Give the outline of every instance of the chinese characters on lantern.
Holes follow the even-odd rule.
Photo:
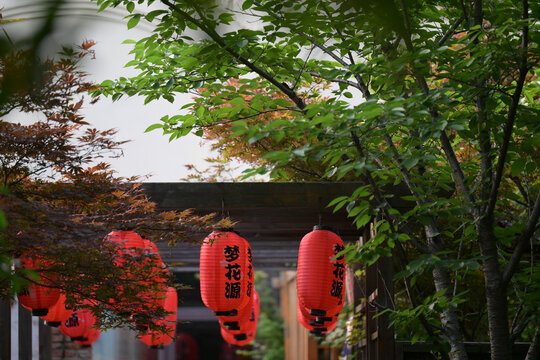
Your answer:
[[[248,281],[247,282],[247,286],[246,295],[251,298],[251,293],[253,285],[252,283],[253,275],[252,257],[251,248],[247,248],[248,260],[248,270],[247,277]]]
[[[227,270],[225,276],[228,280],[225,285],[225,297],[229,299],[236,299],[240,298],[241,294],[241,266],[234,262],[239,258],[239,254],[240,250],[239,247],[235,245],[236,246],[225,246],[224,250],[223,250],[225,258],[227,262],[226,268]]]
[[[334,272],[333,270],[334,279],[332,280],[332,284],[331,295],[338,298],[342,297],[343,288],[343,284],[345,271],[344,264],[337,261],[333,264],[334,266]],[[337,254],[344,250],[344,246],[338,244],[334,244],[334,253]],[[336,258],[338,260],[343,260],[344,256],[342,255]]]

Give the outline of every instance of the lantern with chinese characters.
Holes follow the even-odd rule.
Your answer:
[[[310,315],[317,316],[325,316],[339,313],[343,306],[345,289],[345,264],[343,255],[336,255],[344,250],[344,244],[341,238],[325,226],[315,226],[313,231],[304,236],[300,244],[297,271],[297,293],[298,299],[304,306]]]
[[[251,316],[253,304],[254,296],[254,271],[252,263],[252,255],[251,248],[248,243],[247,248],[247,258],[248,262],[247,275],[248,279],[247,288],[247,295],[249,299],[247,304],[241,309],[238,309],[237,315],[227,316],[217,316],[221,326],[226,327],[224,328],[232,332],[235,330],[240,330],[240,325],[248,321]]]
[[[70,317],[66,320],[59,326],[59,330],[65,335],[70,337],[73,340],[79,340],[83,341],[87,340],[86,336],[89,330],[95,323],[95,318],[89,309],[83,308],[85,309],[78,309],[74,310]]]
[[[163,307],[169,314],[163,319],[156,320],[156,323],[163,326],[166,326],[166,331],[162,332],[155,330],[147,330],[140,336],[140,340],[145,344],[154,348],[158,348],[163,347],[169,344],[173,341],[175,335],[176,329],[177,311],[178,301],[176,289],[169,286],[166,296]]]
[[[52,262],[44,260],[37,255],[20,256],[24,268],[34,270],[40,274],[40,277],[38,283],[29,283],[28,287],[21,290],[18,294],[18,299],[21,304],[32,311],[32,315],[37,316],[44,316],[48,314],[48,309],[56,304],[60,296],[60,290],[50,286],[54,281],[54,277],[44,271],[50,267],[51,263]]]
[[[89,347],[95,342],[99,339],[101,333],[99,329],[94,328],[90,328],[86,334],[85,335],[86,340],[75,340],[77,343],[83,347]]]
[[[54,327],[58,327],[62,322],[68,319],[71,315],[73,311],[71,308],[66,307],[65,302],[66,298],[64,294],[60,294],[59,298],[56,304],[48,309],[48,315],[40,317],[46,322],[46,325]]]
[[[249,267],[248,255],[250,251],[247,241],[231,230],[213,232],[203,241],[200,254],[200,276],[201,296],[204,303],[207,307],[214,311],[217,316],[232,316],[237,315],[239,310],[246,306],[249,300],[253,285],[252,280],[248,275]]]

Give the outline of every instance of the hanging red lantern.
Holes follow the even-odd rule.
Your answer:
[[[231,230],[212,232],[202,243],[200,255],[200,276],[201,296],[204,303],[207,307],[214,311],[217,316],[233,316],[248,303],[253,287],[252,281],[248,275],[249,267],[248,255],[251,251],[247,241]]]
[[[29,255],[20,258],[24,268],[30,269],[38,272],[40,275],[39,283],[30,283],[27,288],[25,288],[18,293],[18,299],[21,304],[32,311],[32,315],[37,316],[44,316],[48,314],[48,309],[56,304],[60,296],[60,290],[50,286],[55,281],[51,275],[45,275],[42,271],[50,267],[51,262],[43,259],[36,255],[27,256]]]
[[[139,337],[143,343],[154,348],[164,347],[172,342],[175,335],[176,329],[177,311],[178,301],[176,289],[172,287],[168,287],[167,293],[164,304],[164,310],[170,313],[163,319],[156,320],[157,324],[166,326],[166,331],[162,332],[154,330],[149,330]]]
[[[178,333],[176,340],[176,358],[183,360],[199,360],[199,349],[198,344],[195,338],[189,334],[185,333]]]
[[[95,342],[99,339],[101,333],[99,329],[94,328],[90,328],[85,336],[84,337],[88,340],[75,340],[77,343],[83,347],[89,347]]]
[[[94,316],[90,310],[86,308],[74,310],[70,317],[66,320],[59,326],[59,330],[65,335],[70,337],[73,340],[79,340],[84,341],[89,330],[95,324],[96,320]],[[89,302],[85,300],[84,305],[89,304]]]
[[[221,326],[221,332],[223,339],[227,342],[232,345],[240,346],[244,346],[251,342],[255,336],[257,328],[260,309],[260,299],[257,292],[253,290],[253,299],[251,311],[251,315],[248,321],[240,324],[240,329],[235,331],[227,330],[225,327]]]
[[[57,327],[64,321],[68,319],[71,315],[73,311],[72,309],[67,307],[65,303],[66,297],[64,294],[60,294],[59,298],[56,304],[49,308],[47,316],[40,316],[45,321],[47,326]]]
[[[232,333],[235,331],[240,331],[241,329],[240,325],[248,322],[252,315],[253,302],[253,298],[250,298],[250,300],[246,306],[239,310],[237,315],[229,316],[217,316],[221,326],[228,330]]]
[[[340,312],[343,306],[345,289],[345,264],[343,255],[337,257],[337,254],[344,250],[344,244],[341,238],[327,227],[321,226],[315,226],[313,231],[304,236],[300,244],[297,271],[297,293],[298,299],[305,307],[312,316],[327,316],[327,314],[336,314]]]
[[[221,335],[224,340],[231,345],[239,346],[240,347],[248,345],[254,338],[255,336],[255,331],[252,331],[246,334],[241,334],[244,335],[241,339],[242,340],[237,340],[238,335],[234,335],[232,334],[222,327],[220,329]]]
[[[221,326],[228,330],[232,333],[235,331],[240,330],[240,325],[248,321],[251,316],[254,298],[254,271],[252,263],[252,256],[251,247],[247,243],[247,254],[248,266],[247,275],[248,279],[247,288],[248,303],[241,309],[239,309],[237,315],[227,316],[217,316]]]
[[[111,231],[107,236],[107,240],[117,244],[122,248],[127,249],[136,249],[144,247],[144,241],[140,235],[132,231]]]

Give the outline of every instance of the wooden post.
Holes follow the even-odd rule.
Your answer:
[[[385,257],[378,260],[377,264],[377,288],[378,290],[377,305],[387,308],[394,308],[393,300],[394,296],[393,283],[393,262],[391,257]],[[377,345],[377,360],[394,360],[395,356],[394,342],[394,327],[389,325],[389,317],[387,313],[377,317],[376,319],[378,332]],[[380,308],[378,311],[382,311]]]
[[[30,311],[19,304],[19,335],[18,339],[19,347],[19,360],[32,360],[32,316]]]
[[[39,360],[51,360],[52,354],[52,345],[51,328],[45,324],[45,322],[40,318],[39,325]]]
[[[11,309],[9,300],[0,299],[0,360],[10,360],[11,356]]]

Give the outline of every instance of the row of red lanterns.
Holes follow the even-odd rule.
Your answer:
[[[159,292],[148,290],[138,295],[146,301],[162,306],[169,314],[166,318],[155,320],[158,324],[165,327],[165,332],[150,331],[147,324],[136,324],[140,330],[139,337],[143,343],[153,347],[164,346],[172,342],[176,329],[177,294],[174,288],[165,286],[165,279],[168,273],[156,247],[153,243],[142,238],[133,231],[113,231],[107,236],[108,240],[118,245],[118,256],[116,260],[116,266],[122,266],[133,254],[144,254],[149,255],[142,261],[147,261],[153,270],[151,275],[146,282],[158,281],[161,288]],[[82,345],[90,345],[98,339],[100,331],[92,326],[97,322],[90,309],[84,308],[72,310],[66,307],[65,302],[66,297],[58,289],[51,286],[54,282],[54,277],[45,271],[41,272],[40,284],[31,284],[18,294],[19,303],[30,310],[34,316],[41,316],[47,325],[59,327],[60,331]],[[51,265],[49,261],[45,261],[38,255],[28,255],[21,258],[23,266],[34,270],[45,270]],[[132,304],[113,304],[111,300],[110,306],[125,306],[129,308]],[[92,305],[89,301],[83,300],[81,305]]]
[[[231,229],[225,229],[213,232],[205,238],[201,247],[200,258],[200,281],[201,297],[205,305],[214,312],[219,321],[223,340],[232,345],[243,346],[252,341],[255,336],[260,305],[259,297],[254,288],[254,273],[251,248],[247,241]]]

